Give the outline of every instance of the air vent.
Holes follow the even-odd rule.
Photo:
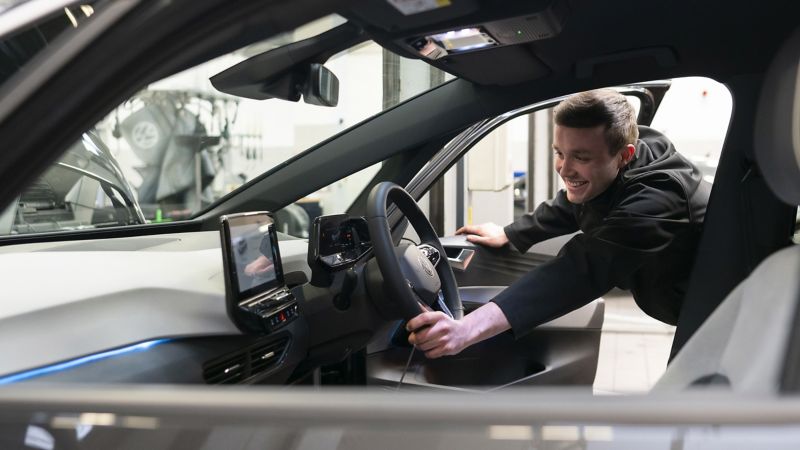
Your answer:
[[[250,351],[250,375],[253,376],[263,372],[273,367],[279,362],[282,357],[289,339],[284,338],[282,340],[255,348]]]
[[[41,177],[39,177],[26,188],[22,193],[19,202],[25,204],[29,207],[39,209],[51,209],[55,207],[58,201],[58,199],[55,191],[45,179]]]
[[[288,347],[289,339],[285,337],[280,339],[267,342],[262,341],[216,360],[210,361],[204,365],[203,377],[208,384],[237,384],[242,383],[279,365]]]
[[[239,354],[238,356],[226,359],[222,361],[210,366],[203,371],[203,377],[208,384],[236,384],[244,380],[244,376],[246,367],[246,354]]]

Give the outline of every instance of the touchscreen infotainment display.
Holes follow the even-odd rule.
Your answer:
[[[272,218],[266,214],[249,214],[228,217],[226,222],[227,252],[231,283],[231,287],[239,300],[243,300],[266,291],[272,288],[283,285],[283,276],[280,262],[276,235]]]

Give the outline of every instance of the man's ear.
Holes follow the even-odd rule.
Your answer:
[[[628,164],[634,155],[635,153],[635,146],[629,144],[622,149],[619,154],[621,157],[618,168],[621,168]]]

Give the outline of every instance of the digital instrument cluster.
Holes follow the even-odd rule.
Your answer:
[[[369,252],[372,247],[367,222],[363,217],[351,217],[345,214],[319,216],[313,221],[309,250],[309,264],[312,268],[312,284],[332,273],[347,269]]]
[[[346,215],[338,215],[320,216],[314,221],[313,232],[316,237],[316,252],[321,262],[331,268],[347,265],[356,261],[371,248],[367,223],[364,218],[351,218]]]

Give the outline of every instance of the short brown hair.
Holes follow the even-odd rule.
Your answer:
[[[572,128],[592,128],[605,124],[605,138],[612,156],[616,155],[622,148],[629,144],[635,145],[638,139],[638,130],[635,111],[630,102],[620,93],[612,89],[597,89],[576,94],[561,102],[554,110],[554,124]]]

